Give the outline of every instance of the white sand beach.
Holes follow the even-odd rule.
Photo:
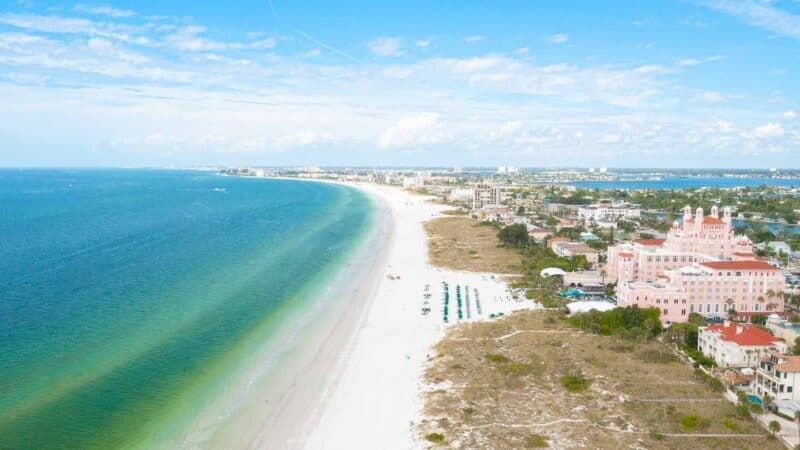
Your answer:
[[[463,298],[461,320],[483,320],[494,314],[534,306],[530,301],[518,302],[511,300],[506,284],[490,274],[470,273],[436,268],[427,263],[427,239],[422,223],[438,216],[445,207],[428,202],[426,198],[408,193],[399,188],[370,184],[362,184],[357,186],[387,205],[392,216],[390,238],[384,259],[383,274],[334,366],[336,371],[328,377],[321,399],[315,408],[308,438],[295,442],[300,447],[311,449],[369,448],[402,449],[422,447],[414,438],[413,429],[421,411],[420,380],[431,349],[449,325],[458,322],[457,289]],[[449,324],[444,324],[443,311],[444,281],[449,285]],[[427,316],[421,312],[424,306],[431,307]],[[425,306],[426,284],[430,297]],[[477,312],[476,291],[481,311]]]

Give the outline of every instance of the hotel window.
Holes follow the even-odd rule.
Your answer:
[[[685,317],[686,313],[686,309],[682,309],[681,311],[681,315],[684,315]]]
[[[663,315],[668,315],[668,311],[667,309],[663,309]]]

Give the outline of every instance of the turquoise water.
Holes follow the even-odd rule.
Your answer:
[[[763,405],[763,401],[758,397],[754,395],[748,395],[747,397],[749,401],[750,402],[759,405]]]
[[[370,224],[373,207],[368,197],[350,188],[326,184],[222,177],[210,173],[131,170],[0,170],[0,448],[118,448],[137,444],[165,427],[178,427],[201,414],[239,359],[255,330],[269,328],[289,309],[302,307],[304,290],[343,263]]]

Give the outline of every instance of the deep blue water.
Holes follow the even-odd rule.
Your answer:
[[[0,443],[0,448],[118,448],[130,443],[167,410],[173,410],[188,387],[204,392],[220,374],[210,371],[215,362],[231,354],[246,333],[268,320],[296,294],[325,271],[338,265],[369,225],[372,208],[369,198],[352,189],[328,184],[227,177],[201,172],[128,170],[0,170]],[[180,404],[179,413],[191,417],[200,405]]]

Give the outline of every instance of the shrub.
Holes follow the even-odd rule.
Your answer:
[[[519,363],[513,362],[512,362],[498,366],[498,370],[504,375],[519,376],[524,376],[529,374],[533,372],[534,368],[532,364]]]
[[[696,376],[710,388],[715,391],[720,392],[724,390],[725,386],[723,382],[716,378],[705,373],[701,369],[697,368],[694,372],[695,376]]]
[[[747,404],[739,404],[734,407],[734,410],[733,415],[739,418],[745,418],[749,417],[749,408]]]
[[[707,427],[710,423],[707,419],[703,418],[695,413],[691,413],[681,418],[681,425],[687,430],[693,430],[697,428],[703,428]]]
[[[659,317],[660,311],[655,308],[640,308],[636,306],[627,307],[618,307],[611,310],[602,312],[595,310],[575,315],[568,319],[569,323],[582,330],[601,335],[616,335],[631,340],[640,340],[658,335],[663,329]]]
[[[728,429],[734,431],[739,431],[739,426],[736,422],[736,421],[731,418],[726,418],[723,423],[724,427]]]
[[[444,442],[444,435],[440,433],[430,433],[425,436],[426,441],[427,440],[435,444],[440,444]]]
[[[498,235],[499,240],[503,243],[503,245],[515,247],[523,247],[527,245],[529,238],[528,232],[526,226],[521,224],[512,224],[501,229]]]
[[[544,436],[536,434],[530,434],[525,437],[525,446],[528,448],[544,448],[549,447],[548,438]]]
[[[510,359],[504,355],[492,353],[488,353],[484,355],[484,357],[487,361],[498,364],[506,363],[510,362]]]
[[[657,441],[661,441],[664,439],[664,435],[658,432],[652,431],[650,432],[650,436],[653,440]]]
[[[569,392],[574,393],[580,393],[585,391],[591,386],[591,381],[580,374],[570,374],[562,376],[559,380],[560,384]]]

